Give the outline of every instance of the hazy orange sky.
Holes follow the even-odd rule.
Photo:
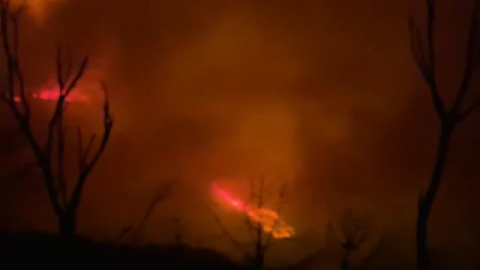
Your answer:
[[[162,241],[168,238],[174,215],[185,219],[189,242],[204,243],[206,238],[218,237],[222,247],[228,249],[208,210],[210,182],[220,178],[229,178],[241,183],[253,175],[264,175],[271,181],[289,184],[290,190],[284,216],[298,229],[299,240],[311,235],[320,236],[326,223],[335,219],[340,212],[349,207],[368,216],[402,254],[413,249],[413,227],[418,194],[426,185],[432,168],[438,128],[428,92],[410,56],[407,23],[409,12],[421,19],[421,1],[369,0],[365,1],[301,0],[224,1],[152,0],[66,0],[44,2],[24,15],[22,22],[23,64],[32,88],[51,81],[55,43],[71,45],[78,60],[85,53],[92,54],[92,68],[85,79],[83,90],[96,96],[95,82],[104,79],[109,87],[116,123],[110,144],[88,183],[80,209],[79,225],[81,233],[101,239],[113,239],[123,228],[139,220],[150,199],[166,180],[181,179],[175,186],[172,197],[159,206],[145,230],[145,241]],[[461,125],[455,135],[444,182],[433,210],[431,240],[440,253],[451,254],[451,245],[473,251],[480,243],[480,218],[477,195],[480,190],[480,112]],[[54,226],[54,220],[38,174],[19,181],[2,181],[3,227],[50,230]],[[442,93],[448,98],[462,68],[458,60],[466,32],[468,1],[443,0],[441,6],[437,52],[441,61]],[[24,142],[15,131],[6,107],[1,106],[1,136],[6,141],[0,148],[0,159],[7,173],[32,159]],[[71,117],[91,127],[98,125],[100,119],[93,121],[97,104],[72,107]],[[478,75],[473,92],[480,93]],[[292,244],[302,246],[302,240]]]

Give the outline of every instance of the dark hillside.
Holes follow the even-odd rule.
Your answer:
[[[54,269],[96,269],[100,267],[104,269],[219,269],[240,269],[240,267],[218,252],[207,249],[197,249],[184,245],[171,246],[149,245],[142,247],[132,247],[107,243],[98,243],[83,239],[79,239],[67,246],[63,243],[57,237],[43,234],[20,234],[16,235],[1,233],[1,270],[18,269]]]

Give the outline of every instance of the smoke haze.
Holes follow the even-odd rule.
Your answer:
[[[91,67],[80,89],[95,97],[102,97],[97,82],[104,80],[108,86],[116,123],[110,144],[86,186],[79,214],[80,233],[102,239],[112,239],[124,228],[138,221],[152,197],[165,182],[174,181],[173,196],[158,206],[145,229],[142,241],[169,241],[174,217],[180,216],[185,222],[187,239],[195,244],[208,244],[207,239],[219,239],[215,247],[234,251],[222,237],[211,216],[210,188],[212,181],[231,178],[230,185],[263,175],[270,181],[287,184],[289,188],[284,216],[295,228],[300,238],[310,235],[321,235],[327,222],[334,220],[346,207],[370,216],[374,225],[400,250],[412,253],[414,240],[413,228],[419,191],[425,189],[432,168],[438,128],[428,91],[410,56],[407,22],[409,12],[422,19],[421,5],[402,1],[267,0],[263,1],[111,0],[60,0],[56,1],[32,1],[21,22],[22,58],[30,87],[37,87],[53,81],[55,44],[70,45],[79,64],[82,55],[91,54]],[[455,135],[444,181],[432,214],[431,238],[434,249],[447,254],[455,254],[448,247],[454,244],[473,253],[480,243],[478,202],[476,198],[480,188],[480,116],[477,112],[461,126]],[[17,181],[2,183],[3,227],[54,230],[55,222],[38,172]],[[444,67],[438,71],[446,86],[442,93],[451,98],[450,88],[457,85],[462,66],[457,59],[463,54],[453,55],[449,51],[461,52],[468,22],[464,15],[470,6],[445,0],[441,4],[441,17],[438,52]],[[33,160],[28,148],[17,131],[6,107],[2,105],[0,137],[6,142],[0,147],[2,165],[8,173]],[[71,118],[86,126],[89,133],[99,126],[100,102],[71,107]],[[310,252],[313,246],[299,250],[300,256]],[[0,85],[5,85],[4,66]]]

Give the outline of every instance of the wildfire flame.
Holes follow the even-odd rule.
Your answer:
[[[223,201],[236,210],[245,214],[253,221],[259,223],[262,227],[263,231],[271,234],[274,238],[278,239],[282,239],[291,238],[295,233],[294,228],[288,225],[279,215],[276,211],[263,207],[259,208],[249,205],[243,201],[235,197],[225,190],[220,187],[214,183],[213,188],[214,193]]]
[[[46,100],[44,101],[53,100],[57,100],[60,96],[60,91],[57,89],[44,89],[37,92],[32,92],[30,95],[31,98],[35,99]],[[89,97],[79,92],[72,92],[65,98],[65,102],[84,102],[89,100]],[[22,98],[18,96],[14,96],[13,100],[16,102],[20,102]]]

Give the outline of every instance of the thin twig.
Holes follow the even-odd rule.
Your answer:
[[[475,0],[472,13],[470,24],[467,46],[465,53],[465,65],[464,69],[463,76],[459,90],[457,93],[454,104],[452,108],[452,113],[457,113],[462,105],[466,94],[469,88],[471,80],[473,76],[475,69],[477,63],[474,58],[474,51],[478,48],[477,39],[477,34],[480,9],[480,0]]]
[[[427,15],[426,22],[427,26],[426,33],[426,52],[424,52],[423,44],[420,33],[412,18],[409,19],[410,38],[412,54],[421,72],[424,79],[428,84],[435,110],[440,119],[444,118],[446,114],[444,102],[439,93],[436,80],[435,54],[434,39],[436,6],[434,0],[426,0]]]
[[[466,108],[463,112],[459,114],[459,121],[462,121],[476,109],[480,107],[480,96],[473,101],[471,105]]]
[[[75,210],[78,206],[83,189],[86,180],[88,176],[98,161],[105,149],[111,133],[113,125],[113,120],[110,112],[107,89],[104,83],[102,83],[102,87],[105,96],[103,109],[104,113],[103,119],[104,125],[103,137],[97,150],[94,154],[92,159],[89,161],[85,157],[84,166],[79,169],[79,174],[76,186],[75,186],[73,191],[71,200],[69,205]]]
[[[218,216],[212,208],[209,208],[214,218],[214,219],[224,234],[232,243],[237,249],[243,253],[243,255],[251,259],[253,257],[252,256],[249,251],[245,249],[243,245],[230,233]]]

